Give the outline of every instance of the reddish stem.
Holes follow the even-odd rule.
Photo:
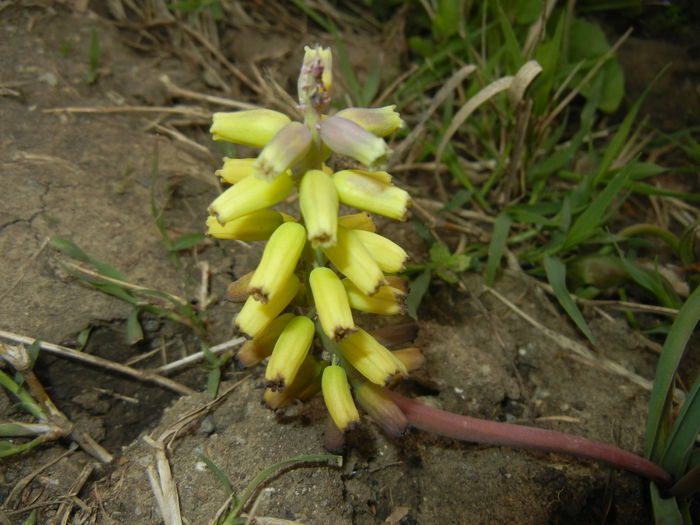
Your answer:
[[[416,428],[456,439],[487,444],[529,449],[568,454],[601,462],[624,469],[656,482],[660,487],[667,487],[672,481],[671,476],[659,466],[641,457],[613,446],[592,440],[559,432],[513,424],[496,422],[463,416],[427,406],[393,391],[387,391],[393,400],[405,414],[410,424]]]

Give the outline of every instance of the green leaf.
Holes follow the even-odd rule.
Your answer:
[[[27,351],[30,359],[30,368],[33,367],[39,355],[41,348],[41,341],[37,339],[31,343],[31,345],[27,347]]]
[[[375,60],[373,66],[369,72],[363,84],[361,106],[370,106],[378,92],[381,80],[382,64],[380,60]]]
[[[133,345],[143,340],[144,336],[142,328],[138,317],[140,310],[135,308],[130,314],[127,319],[126,327],[127,333],[127,341],[129,345]]]
[[[87,327],[80,331],[76,339],[78,343],[78,347],[77,350],[80,351],[84,350],[85,346],[86,346],[93,327],[92,325],[88,325]]]
[[[595,342],[591,331],[577,305],[571,297],[566,285],[566,267],[560,259],[553,256],[545,255],[543,262],[548,281],[554,291],[557,300],[584,335],[595,345]]]
[[[417,314],[417,310],[421,303],[423,298],[429,287],[431,279],[431,268],[426,268],[419,276],[410,283],[409,292],[406,302],[407,312],[409,316],[416,320],[418,319]]]
[[[290,466],[311,462],[342,461],[342,456],[326,454],[318,454],[314,455],[302,455],[279,462],[265,469],[256,476],[245,488],[241,493],[236,504],[227,517],[225,523],[230,523],[230,520],[236,518],[243,508],[248,500],[266,480],[280,470]]]
[[[202,233],[188,233],[180,236],[176,238],[168,248],[171,251],[178,251],[188,249],[193,247],[199,244],[206,239],[206,235]]]
[[[225,492],[227,496],[231,497],[233,495],[234,491],[233,487],[229,479],[223,471],[210,459],[204,454],[200,453],[198,457],[214,475],[223,487]]]
[[[512,220],[507,213],[503,212],[496,217],[493,230],[491,242],[489,246],[485,280],[486,284],[490,286],[495,279],[497,271],[500,266],[500,262],[505,249]]]
[[[664,443],[658,441],[664,419],[666,418],[673,387],[674,377],[684,354],[687,343],[700,317],[700,287],[697,287],[690,295],[682,306],[673,323],[664,343],[657,365],[653,388],[650,398],[645,437],[645,457],[658,463],[664,451]]]
[[[697,435],[700,431],[700,377],[698,377],[691,388],[673,425],[659,465],[669,472],[675,479],[679,479],[686,471],[689,459],[695,443]]]
[[[685,525],[682,513],[675,498],[663,498],[655,484],[651,483],[650,487],[652,506],[656,525]]]
[[[564,240],[564,249],[568,250],[580,244],[588,239],[598,232],[601,225],[604,221],[605,216],[608,206],[617,198],[629,179],[627,168],[622,168],[608,184],[593,200],[590,204],[576,219],[567,234]]]

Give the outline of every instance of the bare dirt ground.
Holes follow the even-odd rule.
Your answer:
[[[95,258],[112,264],[136,283],[201,302],[201,263],[208,263],[211,293],[221,295],[228,281],[252,268],[260,247],[210,241],[180,256],[181,266],[172,264],[150,211],[152,186],[171,235],[202,231],[207,204],[220,192],[212,174],[221,156],[207,137],[206,111],[223,109],[174,96],[160,79],[165,73],[175,84],[199,92],[226,92],[217,71],[182,49],[163,48],[154,53],[154,43],[101,5],[33,3],[4,6],[0,13],[0,188],[4,200],[0,212],[0,329],[49,342],[70,344],[84,327],[94,327],[85,351],[121,363],[154,349],[163,349],[134,367],[152,368],[198,350],[196,337],[184,326],[144,316],[145,340],[133,346],[126,343],[125,324],[130,306],[81,284],[58,264],[66,259],[46,245],[52,235],[71,239]],[[415,432],[391,441],[367,422],[352,435],[343,466],[309,464],[282,472],[265,485],[255,511],[260,523],[282,523],[271,518],[312,524],[647,523],[651,520],[646,484],[635,476],[581,460],[561,456],[466,444]],[[422,309],[418,341],[428,364],[400,389],[445,409],[488,419],[513,421],[578,434],[640,453],[648,392],[628,380],[582,361],[484,290],[479,276],[469,275],[464,291],[437,284]],[[20,523],[33,508],[38,510],[38,523],[162,524],[147,471],[155,465],[155,450],[142,436],[159,437],[185,415],[211,402],[205,393],[182,397],[163,388],[43,353],[36,371],[56,404],[73,422],[116,457],[110,465],[99,465],[83,451],[69,449],[69,442],[57,442],[3,461],[0,471],[0,523]],[[301,454],[323,453],[324,410],[320,399],[276,413],[262,408],[260,372],[229,369],[220,391],[233,390],[177,433],[169,446],[169,459],[187,524],[209,523],[228,496],[219,481],[200,461],[200,453],[214,461],[238,491],[267,465]],[[241,30],[218,44],[232,62],[251,76],[250,63],[267,63],[283,86],[290,85],[304,45],[324,39],[310,28],[279,33],[274,26],[252,31],[253,19],[241,18]],[[595,351],[645,378],[653,377],[655,355],[615,312],[586,311],[599,344]],[[572,340],[583,342],[549,296],[520,274],[505,271],[495,288],[537,321]],[[236,305],[217,301],[208,308],[210,343],[227,340]],[[380,47],[392,64],[396,53],[377,34],[361,34],[349,48],[356,64]],[[100,35],[101,57],[96,83],[86,83],[87,51],[93,29]],[[391,237],[405,242],[416,261],[425,256],[409,224],[389,229]],[[197,366],[172,378],[198,391],[204,390],[206,371]],[[129,106],[149,107],[187,105],[180,114],[126,111]],[[24,417],[2,389],[0,407],[3,419]],[[228,97],[255,99],[238,80],[228,87]],[[122,108],[120,112],[76,113],[56,108]],[[169,131],[186,129],[187,142]],[[81,471],[89,474],[76,487]],[[410,188],[410,174],[401,179]]]

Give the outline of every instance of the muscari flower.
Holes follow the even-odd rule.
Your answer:
[[[394,185],[389,174],[380,170],[391,152],[383,138],[404,125],[393,105],[380,108],[347,108],[328,118],[319,112],[329,104],[332,81],[332,58],[329,49],[307,47],[298,84],[299,108],[305,115],[303,122],[295,122],[280,112],[262,109],[215,114],[211,130],[213,138],[262,149],[256,158],[226,159],[217,174],[224,182],[232,185],[209,206],[208,233],[211,237],[249,241],[268,240],[257,269],[230,285],[226,295],[231,300],[244,303],[234,322],[237,330],[248,338],[236,357],[240,366],[251,366],[269,357],[265,375],[267,386],[263,399],[270,408],[278,408],[296,399],[305,400],[321,390],[335,426],[344,431],[360,421],[348,378],[349,374],[359,403],[391,435],[399,434],[405,426],[382,388],[424,362],[420,351],[413,348],[391,351],[354,323],[351,309],[386,315],[402,314],[406,288],[404,280],[384,274],[402,271],[407,255],[401,247],[378,234],[370,212],[405,221],[409,194]],[[319,359],[313,349],[314,323],[309,317],[297,314],[302,306],[314,307],[335,364]],[[366,166],[368,170],[344,170],[334,173],[324,164],[332,152],[353,158]],[[285,200],[295,186],[299,189],[300,220],[267,208]],[[365,210],[338,218],[339,203]],[[295,304],[295,313],[282,313],[291,304]],[[332,263],[334,270],[323,265]]]

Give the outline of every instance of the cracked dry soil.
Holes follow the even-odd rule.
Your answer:
[[[175,267],[169,260],[150,211],[154,151],[158,161],[157,201],[164,206],[168,225],[173,232],[201,231],[207,205],[218,191],[211,174],[218,160],[146,130],[155,115],[46,112],[50,108],[172,104],[157,77],[164,72],[193,89],[205,89],[194,72],[173,61],[159,61],[131,50],[111,23],[57,6],[51,9],[13,6],[3,9],[0,27],[0,71],[6,92],[1,96],[0,183],[3,204],[0,208],[0,325],[2,329],[56,343],[71,341],[86,326],[94,327],[87,351],[122,363],[146,351],[163,347],[167,361],[197,350],[196,341],[186,329],[147,317],[145,341],[130,347],[125,341],[124,321],[131,310],[124,303],[85,287],[62,271],[60,255],[48,248],[45,240],[53,235],[71,239],[99,260],[111,263],[136,283],[195,299],[198,261],[210,264],[212,292],[221,293],[229,279],[250,270],[260,249],[207,241],[197,253],[183,255],[184,267]],[[311,465],[287,470],[266,483],[256,514],[313,524],[601,523],[646,523],[651,520],[645,482],[629,474],[569,457],[466,444],[412,431],[399,441],[385,438],[368,422],[349,437],[350,446],[342,467]],[[437,285],[423,310],[418,341],[427,358],[427,366],[401,388],[447,410],[491,419],[512,420],[594,438],[640,452],[647,393],[626,380],[580,363],[490,296],[480,294],[480,277],[470,276],[468,294]],[[210,401],[205,394],[177,398],[167,391],[43,354],[36,369],[60,409],[118,458],[111,466],[98,466],[78,494],[82,508],[74,507],[72,522],[152,524],[162,523],[146,473],[154,462],[153,450],[141,437],[159,435],[185,413]],[[262,408],[259,369],[250,374],[228,370],[221,390],[247,377],[219,406],[181,431],[171,444],[170,459],[184,518],[191,524],[208,523],[227,496],[220,483],[200,462],[200,453],[214,461],[238,491],[264,467],[299,454],[321,453],[324,412],[320,399],[276,413]],[[63,454],[68,444],[61,441],[4,461],[0,470],[0,501],[11,522],[19,523],[32,507],[39,509],[39,523],[49,523],[82,468],[94,460],[77,450],[36,475],[19,493],[11,491],[25,476]],[[610,321],[589,312],[604,354],[647,378],[653,375],[654,357],[638,343],[622,321]],[[545,295],[529,283],[506,273],[496,288],[544,325],[574,338],[579,337]],[[92,28],[99,29],[105,68],[96,84],[86,85],[83,53],[62,54],[65,41],[76,50],[86,50]],[[219,303],[211,307],[210,320],[215,343],[227,339],[235,305]],[[416,244],[409,224],[390,231],[419,261],[425,247]],[[206,373],[197,368],[174,378],[202,391]],[[3,390],[0,403],[3,418],[23,417]],[[158,366],[160,353],[142,366]],[[202,127],[200,143],[209,144]]]

